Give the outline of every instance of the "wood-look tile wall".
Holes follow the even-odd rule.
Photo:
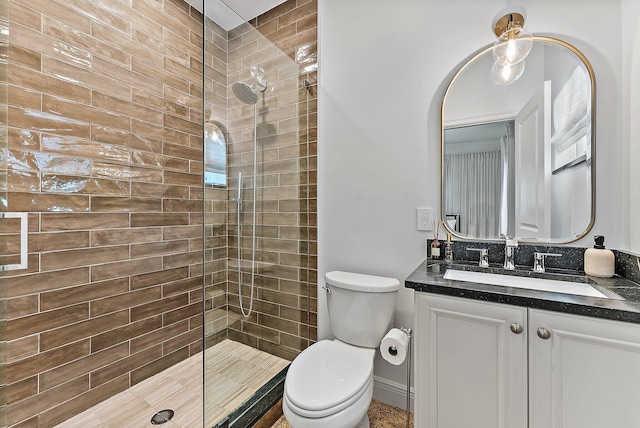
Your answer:
[[[229,252],[228,243],[229,228],[227,222],[230,193],[226,187],[216,187],[206,185],[204,191],[204,238],[205,256],[204,278],[205,308],[204,323],[205,347],[209,347],[228,337],[227,274]],[[217,125],[229,142],[228,113],[228,79],[227,74],[228,52],[228,32],[209,18],[205,16],[204,33],[205,52],[204,61],[204,92],[205,120]]]
[[[228,32],[226,40],[218,32],[213,39],[206,38],[215,59],[206,58],[205,62],[219,65],[204,73],[211,73],[211,88],[206,87],[205,104],[211,110],[214,120],[223,125],[227,138],[229,162],[229,189],[227,195],[219,194],[217,209],[228,211],[227,230],[222,229],[221,218],[214,213],[216,206],[210,205],[211,218],[215,220],[210,229],[226,234],[228,246],[226,252],[217,246],[224,244],[222,236],[210,235],[213,259],[206,264],[213,266],[212,278],[208,283],[205,328],[207,346],[225,336],[224,326],[228,324],[227,337],[290,360],[316,339],[317,300],[316,225],[316,134],[317,0],[289,0],[257,18]],[[240,245],[243,262],[242,291],[245,313],[249,307],[251,276],[251,210],[253,202],[251,187],[253,180],[254,106],[244,104],[234,97],[230,86],[236,82],[252,84],[256,81],[251,75],[251,66],[262,67],[268,87],[266,91],[258,94],[257,112],[257,222],[256,269],[253,312],[247,319],[241,315],[239,306],[237,261],[238,243],[237,204],[225,202],[236,196],[238,172],[242,172],[244,179],[244,212],[241,218],[242,234]],[[223,79],[214,80],[223,65],[217,61],[224,57],[223,46],[227,47],[226,88]],[[221,261],[228,256],[226,294],[222,293],[225,278]],[[209,106],[207,97],[221,105],[225,93],[226,109]]]
[[[14,427],[49,427],[202,350],[202,100],[203,30],[202,15],[181,0],[38,0],[10,0],[9,4],[8,133],[8,211],[29,211],[29,268],[7,274],[7,377],[8,425]]]

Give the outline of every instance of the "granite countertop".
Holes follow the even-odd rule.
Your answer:
[[[492,265],[488,268],[478,268],[477,263],[459,262],[451,264],[441,261],[425,260],[406,280],[404,285],[417,291],[526,307],[640,324],[640,285],[617,275],[612,278],[600,278],[588,276],[583,272],[549,268],[545,274],[538,274],[525,267],[516,267],[516,271],[506,271],[499,265]],[[521,288],[482,284],[473,282],[447,280],[442,277],[449,268],[521,276],[529,276],[560,280],[570,280],[587,283],[611,298],[590,297],[563,293],[532,290]]]

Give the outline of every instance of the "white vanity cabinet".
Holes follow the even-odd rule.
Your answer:
[[[415,343],[415,426],[421,428],[523,428],[527,426],[527,349],[526,308],[419,293],[415,293],[416,328]]]
[[[415,356],[415,409],[416,427],[425,428],[624,428],[640,428],[640,325],[495,303],[416,292]]]
[[[530,428],[565,428],[640,427],[640,324],[629,323],[530,309],[528,327],[530,342],[529,360]]]

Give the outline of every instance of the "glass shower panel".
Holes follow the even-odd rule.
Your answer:
[[[9,29],[8,18],[8,2],[2,1],[0,5],[0,214],[4,214],[7,210],[7,169],[6,164],[8,112],[7,101],[8,86],[7,81],[8,49],[8,33]],[[6,321],[6,284],[3,271],[0,269],[0,427],[5,428],[7,424],[7,397],[6,376],[7,354]],[[4,256],[7,252],[6,221],[0,219],[0,255]],[[0,264],[6,262],[1,260]]]
[[[0,305],[0,315],[8,320],[0,335],[7,335],[8,351],[0,350],[9,393],[0,392],[3,405],[7,400],[6,426],[53,426],[140,384],[192,357],[198,358],[202,348],[202,64],[203,16],[180,1],[140,2],[102,1],[0,1],[1,88],[0,93],[0,211],[29,214],[29,267],[5,272],[7,311]],[[18,235],[20,220],[0,221],[3,264],[18,264],[23,248]],[[130,425],[145,426],[157,409],[131,410],[128,405],[141,404],[132,400],[118,408],[118,415],[133,415],[145,422],[129,420]],[[178,409],[176,418],[193,416],[201,425],[201,415],[188,412]],[[96,412],[91,426],[107,426]],[[7,25],[10,29],[10,63],[7,59]],[[199,381],[202,372],[194,369],[190,376]],[[112,421],[113,412],[103,412]]]
[[[315,20],[315,8],[301,7],[291,0],[247,21],[219,2],[205,0],[204,87],[204,126],[214,126],[222,132],[226,146],[226,187],[205,183],[204,211],[205,225],[204,314],[205,372],[205,426],[212,426],[228,415],[233,427],[237,406],[244,410],[260,397],[253,393],[262,385],[277,382],[279,372],[300,352],[315,340],[316,301],[315,248],[315,68],[315,37],[297,32],[300,20]],[[205,142],[205,160],[209,148]]]

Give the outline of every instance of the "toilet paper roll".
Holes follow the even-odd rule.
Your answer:
[[[409,344],[409,337],[401,330],[397,328],[393,328],[385,335],[381,342],[380,349],[383,358],[390,363],[394,365],[399,365],[403,363],[407,355]]]

